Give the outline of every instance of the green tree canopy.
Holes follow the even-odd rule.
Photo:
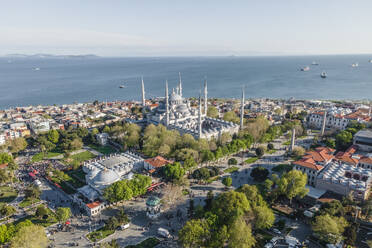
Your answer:
[[[256,241],[252,234],[252,232],[251,227],[247,225],[243,217],[239,216],[233,223],[229,231],[229,234],[228,247],[235,248],[249,248],[253,247],[256,243]]]
[[[232,184],[232,178],[230,177],[227,177],[223,178],[222,182],[226,187],[230,187]]]
[[[47,136],[49,141],[55,144],[59,141],[59,135],[58,131],[53,129],[53,130],[48,131]]]
[[[269,171],[265,168],[261,166],[258,166],[251,170],[250,176],[256,181],[261,182],[262,182],[267,179],[268,175],[269,175]]]
[[[293,200],[291,199],[297,196],[298,196],[302,198],[303,197],[308,193],[308,189],[305,187],[307,182],[307,175],[298,170],[292,170],[288,172],[283,174],[278,183],[278,189],[280,194],[285,195],[288,199]]]
[[[14,248],[45,248],[47,247],[49,242],[45,233],[45,229],[41,226],[35,225],[31,225],[29,226],[24,226],[18,230],[11,242],[11,247]]]
[[[217,118],[219,117],[219,113],[217,108],[213,106],[209,106],[207,112],[207,116],[213,118]]]
[[[345,228],[348,224],[346,220],[342,217],[333,217],[327,214],[323,215],[320,215],[316,217],[315,216],[315,221],[313,222],[312,227],[313,231],[323,240],[327,242],[334,243],[336,243],[340,241]]]
[[[71,216],[71,209],[67,207],[59,207],[56,211],[56,216],[59,222],[64,222],[68,220]]]
[[[163,171],[164,175],[167,179],[171,181],[178,180],[185,174],[185,171],[179,162],[176,162],[168,164],[167,165],[163,167]]]
[[[182,247],[188,248],[201,247],[205,247],[206,243],[210,236],[209,226],[207,222],[204,220],[198,219],[194,219],[186,222],[186,223],[183,227],[179,232],[178,234],[180,243],[182,244]]]

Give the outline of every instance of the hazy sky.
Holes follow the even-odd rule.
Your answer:
[[[0,55],[12,53],[42,53],[71,54],[90,53],[106,56],[211,55],[259,55],[372,53],[372,0],[258,0],[254,1],[246,0],[134,0],[130,1],[120,0],[2,0],[0,7]]]

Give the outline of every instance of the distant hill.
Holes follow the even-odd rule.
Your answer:
[[[35,54],[31,55],[23,54],[9,54],[4,57],[15,58],[23,58],[42,59],[52,59],[50,58],[57,59],[67,59],[71,58],[84,59],[99,58],[99,56],[93,54],[79,55],[62,55],[44,54]]]

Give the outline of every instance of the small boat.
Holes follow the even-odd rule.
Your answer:
[[[359,66],[358,63],[354,63],[350,66],[354,67],[358,67]]]
[[[319,65],[317,62],[313,61],[312,64],[313,65]]]
[[[119,88],[125,88],[125,85],[120,85]]]
[[[369,63],[372,63],[372,59],[371,60],[370,58]]]
[[[39,71],[40,69],[41,68],[37,67],[32,70],[36,71]]]
[[[309,71],[310,69],[310,67],[308,66],[305,67],[300,69],[302,71]]]
[[[327,76],[326,72],[322,72],[320,75],[321,78],[326,78]]]

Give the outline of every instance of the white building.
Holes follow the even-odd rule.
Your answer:
[[[331,162],[318,176],[316,182],[316,188],[327,190],[334,192],[338,194],[346,196],[352,193],[354,198],[363,200],[367,198],[369,194],[372,182],[372,172],[371,170],[353,166],[345,164],[341,162]]]
[[[143,159],[140,157],[132,153],[126,152],[127,153],[113,154],[99,159],[95,159],[89,162],[83,163],[83,170],[86,174],[86,180],[87,184],[76,191],[78,191],[74,196],[75,201],[90,214],[94,215],[99,213],[106,205],[102,196],[105,188],[118,181],[125,179],[131,179],[133,176],[133,171],[138,171],[143,169]]]
[[[354,136],[353,140],[353,144],[358,146],[359,151],[372,152],[372,131],[367,129],[365,130],[361,130],[357,132]]]
[[[233,123],[218,119],[211,118],[206,115],[208,106],[207,89],[207,83],[204,84],[204,97],[203,101],[199,96],[199,104],[198,108],[191,107],[190,101],[184,98],[182,94],[182,84],[181,77],[177,88],[172,90],[171,94],[168,93],[168,84],[166,81],[165,92],[165,97],[158,107],[153,109],[150,113],[146,114],[146,122],[156,124],[154,125],[163,124],[168,128],[177,130],[182,134],[188,133],[192,135],[196,138],[204,138],[208,139],[213,138],[219,138],[221,134],[226,132],[232,134],[239,132],[239,125]],[[145,95],[143,81],[142,83],[142,99],[143,107],[145,107]]]

